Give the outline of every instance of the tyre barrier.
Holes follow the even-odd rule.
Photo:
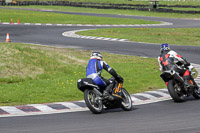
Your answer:
[[[193,5],[162,5],[162,4],[158,6],[162,7],[166,7],[171,8],[169,7],[182,8],[200,8],[200,5],[195,6]]]
[[[148,3],[147,5],[141,4],[119,4],[103,3],[99,3],[83,2],[79,2],[61,1],[17,1],[14,3],[7,3],[0,1],[0,5],[15,6],[22,6],[37,5],[41,5],[46,6],[50,5],[61,6],[65,6],[82,7],[88,8],[105,9],[114,9],[131,10],[148,11],[159,12],[176,13],[182,13],[195,14],[199,14],[200,12],[200,11],[196,11],[192,10],[193,11],[183,10],[174,10],[169,8],[171,7],[188,8],[200,8],[200,5],[195,6],[191,5],[159,5],[159,8],[157,9],[150,9]],[[160,7],[164,7],[165,8],[160,8]]]

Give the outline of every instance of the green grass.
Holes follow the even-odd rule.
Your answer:
[[[71,49],[49,47],[14,43],[0,43],[0,105],[17,105],[37,103],[44,103],[64,101],[83,100],[83,93],[77,89],[77,80],[80,78],[85,78],[85,68],[89,59],[91,51],[87,51]],[[131,93],[141,92],[165,87],[165,85],[159,76],[158,64],[156,59],[136,57],[135,56],[121,55],[114,54],[102,53],[104,60],[120,74],[124,79],[124,87]],[[102,73],[104,77],[108,78],[112,76],[105,72]]]
[[[47,47],[23,44],[15,43],[0,43],[0,105],[16,105],[38,103],[44,103],[65,101],[82,100],[84,95],[77,89],[76,85],[77,79],[85,77],[85,68],[91,51],[84,51],[72,49],[62,49],[51,47]],[[125,79],[124,87],[131,93],[141,92],[165,87],[165,85],[159,76],[158,64],[156,59],[135,57],[135,56],[122,55],[102,53],[105,59],[110,66],[116,69],[116,71]],[[5,9],[0,9],[1,22],[9,22],[11,18],[15,20],[19,18],[21,23],[72,23],[95,24],[119,24],[119,19],[111,19],[96,17],[90,17],[74,15],[70,15],[50,13]],[[52,8],[74,11],[74,10],[86,12],[91,12],[91,10],[97,13],[114,13],[112,14],[128,13],[138,15],[142,13],[146,15],[155,13],[134,11],[114,10],[102,10],[82,8],[63,7],[61,8],[52,6]],[[168,36],[168,31],[165,32],[161,29],[158,34],[154,29],[142,28],[132,28],[130,31],[126,28],[123,32],[131,32],[140,34],[143,42],[145,35],[139,31],[147,32],[148,36],[155,33],[156,38],[164,36]],[[189,37],[185,40],[199,40],[199,34],[198,36],[199,29],[198,28],[194,30],[186,30],[189,31],[186,36],[190,34],[195,34],[195,38]],[[112,34],[117,32],[113,35],[118,36],[122,33],[122,38],[128,35],[119,31],[108,29],[106,33]],[[138,22],[133,20],[122,19],[121,24],[133,23],[135,24],[140,23],[145,23],[147,22]],[[104,72],[103,74],[107,79],[110,75]],[[182,30],[181,39],[179,35],[180,40],[183,38],[184,30]],[[103,30],[98,34],[106,34]],[[160,43],[157,40],[156,43]],[[180,34],[181,32],[176,31]],[[46,8],[51,8],[47,6]],[[184,44],[186,43],[184,39]]]
[[[106,37],[117,38],[126,39],[137,42],[156,43],[158,44],[167,43],[175,45],[191,45],[200,46],[200,37],[199,32],[200,34],[200,28],[111,28],[107,29],[101,29],[93,30],[78,32],[78,34],[89,36]]]
[[[161,22],[151,21],[141,20],[117,18],[101,17],[90,16],[74,15],[65,14],[57,13],[42,12],[30,11],[23,10],[7,9],[0,8],[0,18],[1,22],[10,22],[12,18],[14,22],[17,22],[18,18],[19,18],[20,23],[44,23],[63,24],[152,24],[159,23]]]
[[[88,8],[78,7],[60,6],[15,6],[15,8],[23,8],[40,9],[51,10],[60,11],[77,12],[95,13],[107,14],[111,14],[128,15],[146,16],[162,17],[175,18],[200,18],[200,15],[198,14],[189,14],[171,13],[153,12],[144,11],[130,10],[126,10],[108,9],[98,9]]]

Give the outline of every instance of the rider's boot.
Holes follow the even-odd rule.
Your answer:
[[[191,79],[193,83],[195,89],[198,90],[199,90],[199,86],[198,86],[193,77],[191,77]]]
[[[187,88],[194,87],[194,83],[190,78],[189,76],[184,76],[185,84],[185,85]]]
[[[114,100],[114,97],[109,93],[112,89],[113,85],[112,83],[110,84],[106,87],[106,88],[103,93],[103,96],[104,98],[109,100],[112,101]]]

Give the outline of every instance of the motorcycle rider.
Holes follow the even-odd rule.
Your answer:
[[[87,66],[86,71],[86,77],[88,78],[92,78],[93,80],[99,87],[104,89],[103,93],[103,97],[108,99],[110,100],[114,100],[114,97],[109,94],[111,93],[109,93],[112,89],[114,84],[113,82],[106,79],[101,76],[101,73],[103,69],[104,69],[114,77],[115,77],[118,82],[123,82],[123,78],[119,75],[118,75],[114,69],[109,66],[106,62],[102,60],[102,56],[100,52],[92,52],[90,56],[90,59]]]
[[[190,81],[191,80],[192,80],[196,88],[198,88],[197,84],[195,83],[193,78],[190,75],[190,74],[189,70],[181,67],[179,66],[183,65],[187,68],[193,68],[193,66],[185,59],[180,55],[178,55],[175,51],[171,50],[168,44],[166,43],[165,43],[161,45],[161,53],[159,57],[158,56],[158,60],[160,68],[159,68],[162,73],[163,71],[172,69],[172,68],[177,72],[184,78],[186,87],[190,87],[193,86]],[[167,86],[167,81],[166,84]]]

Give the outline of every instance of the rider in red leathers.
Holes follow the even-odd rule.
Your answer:
[[[166,43],[161,45],[161,53],[159,57],[158,56],[158,60],[160,67],[161,68],[159,68],[161,72],[168,70],[171,70],[172,68],[177,72],[184,78],[186,87],[189,87],[193,85],[191,82],[191,80],[194,81],[194,80],[190,75],[190,73],[188,69],[185,68],[193,68],[193,66],[185,59],[180,55],[175,52],[176,51],[170,50],[170,49],[168,44]],[[179,66],[184,65],[186,67],[184,68]],[[194,82],[196,87],[198,87],[195,82]],[[166,84],[167,86],[167,81]]]

